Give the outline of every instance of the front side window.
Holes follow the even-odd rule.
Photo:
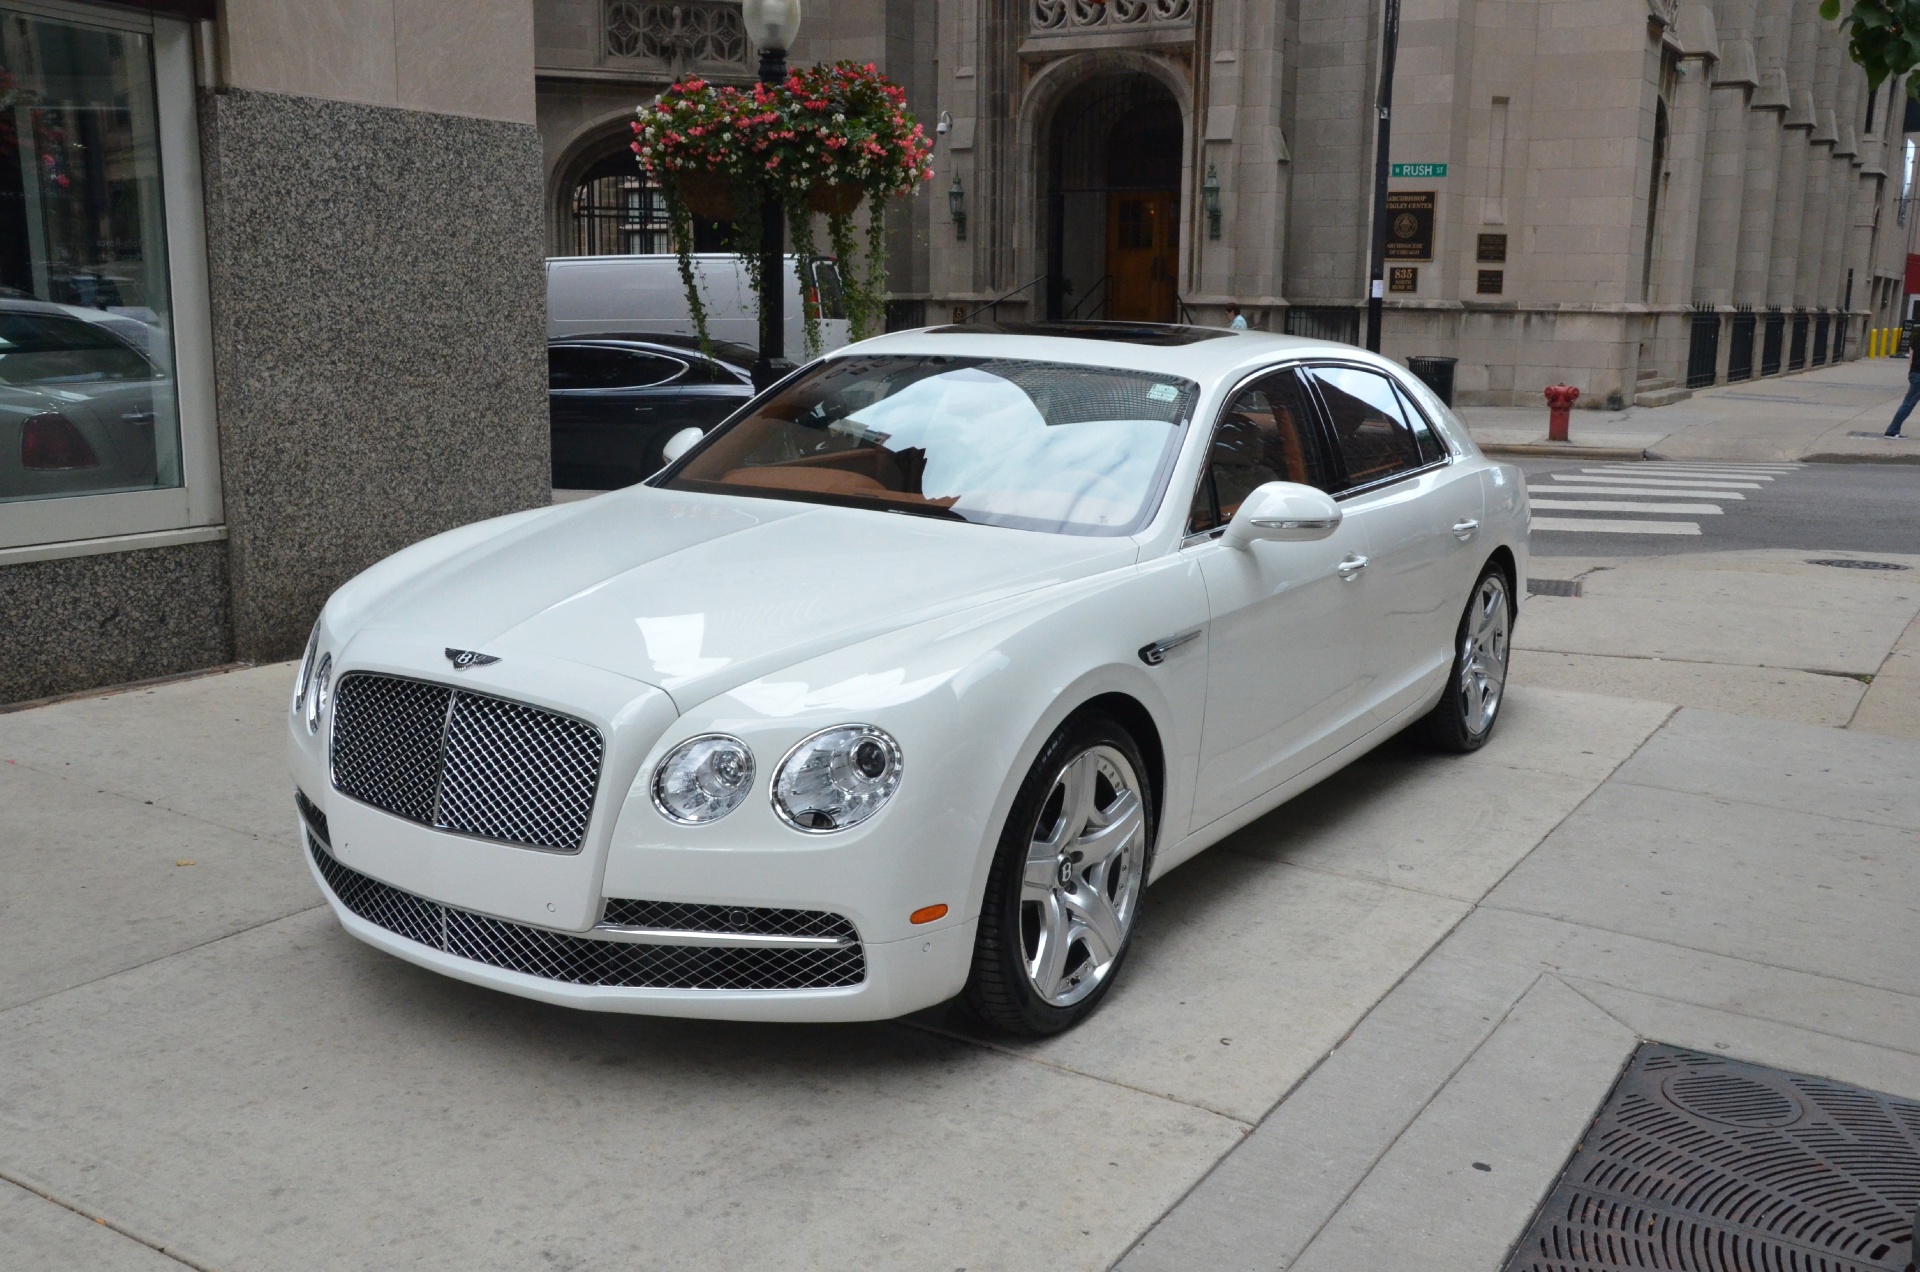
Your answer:
[[[1184,378],[1129,370],[1010,359],[905,355],[835,358],[816,366],[772,398],[712,436],[662,483],[670,489],[837,504],[1057,533],[1121,535],[1143,526],[1157,507],[1199,389]]]
[[[688,368],[677,359],[631,350],[598,346],[553,345],[549,347],[549,385],[551,390],[613,390],[646,387],[669,382]]]
[[[1207,462],[1190,513],[1188,533],[1200,533],[1226,526],[1248,494],[1267,482],[1284,481],[1313,486],[1331,492],[1336,484],[1314,421],[1314,415],[1295,372],[1287,369],[1265,377],[1236,393],[1221,415],[1210,444]]]
[[[1418,469],[1428,462],[1413,423],[1419,420],[1420,432],[1426,432],[1424,418],[1408,411],[1390,380],[1378,371],[1352,367],[1326,366],[1309,368],[1326,408],[1345,467],[1347,488],[1363,486]]]
[[[0,10],[0,502],[179,486],[182,479],[151,36]]]

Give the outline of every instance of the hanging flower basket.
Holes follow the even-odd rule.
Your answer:
[[[806,198],[807,206],[811,211],[831,217],[842,217],[851,215],[865,198],[865,192],[860,185],[849,182],[830,184],[816,184],[808,190]]]
[[[713,173],[683,173],[673,178],[680,197],[693,215],[706,219],[724,222],[736,220],[737,210],[732,180],[725,176]]]
[[[639,163],[665,191],[676,253],[694,321],[705,340],[705,318],[691,261],[692,215],[721,221],[731,226],[729,246],[744,261],[758,291],[760,209],[774,199],[787,215],[794,248],[804,258],[815,255],[813,216],[825,215],[832,249],[837,256],[847,315],[855,340],[874,333],[884,312],[885,228],[882,200],[915,193],[931,177],[931,142],[904,107],[906,92],[883,77],[874,65],[843,62],[796,71],[783,83],[740,89],[711,85],[697,78],[678,83],[638,111],[633,147]],[[802,307],[808,344],[817,353],[820,315],[811,303]],[[855,239],[854,214],[869,199],[864,257]]]

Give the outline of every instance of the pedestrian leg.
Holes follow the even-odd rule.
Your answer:
[[[1897,438],[1901,436],[1901,428],[1908,416],[1920,402],[1920,373],[1914,373],[1909,375],[1909,388],[1884,435],[1890,438]]]

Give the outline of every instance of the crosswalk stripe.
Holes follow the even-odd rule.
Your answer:
[[[1534,509],[1546,509],[1559,511],[1610,512],[1634,512],[1685,515],[1722,515],[1722,510],[1717,504],[1699,503],[1653,503],[1618,500],[1582,500],[1534,499],[1531,505]]]
[[[1656,488],[1674,486],[1693,486],[1699,488],[1764,489],[1760,482],[1702,478],[1656,478],[1610,474],[1603,479],[1612,483],[1638,485]],[[1593,481],[1595,477],[1552,473],[1554,481]]]
[[[1616,486],[1601,484],[1607,479],[1591,478],[1592,485],[1539,487],[1534,493],[1555,495],[1580,494],[1626,495],[1651,499],[1686,498],[1711,498],[1724,501],[1743,501],[1748,497],[1737,491],[1713,489],[1680,489]]]
[[[1663,522],[1632,520],[1610,520],[1581,518],[1533,517],[1531,524],[1532,529],[1582,533],[1652,534],[1679,535],[1701,535],[1701,530],[1696,522]]]
[[[1694,470],[1672,475],[1676,479],[1712,479],[1721,478],[1767,482],[1775,481],[1777,474],[1753,473],[1725,470]],[[1661,471],[1642,468],[1623,471],[1618,468],[1583,468],[1578,471],[1583,474],[1615,476],[1644,476]]]

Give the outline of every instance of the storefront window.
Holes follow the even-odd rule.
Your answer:
[[[176,487],[182,484],[180,433],[161,183],[152,39],[149,35],[0,10],[0,502]]]

